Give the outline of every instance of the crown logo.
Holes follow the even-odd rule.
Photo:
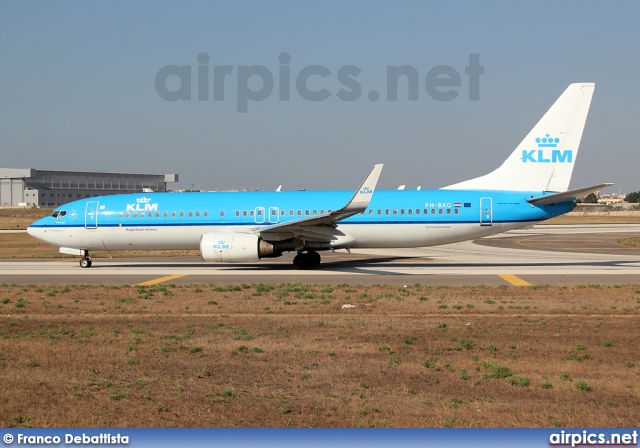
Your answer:
[[[224,245],[226,243],[225,240],[219,240],[218,243],[220,245]]]
[[[138,198],[135,200],[139,203],[149,203],[151,200],[151,198],[143,197],[139,198]]]
[[[542,138],[536,138],[535,140],[538,145],[538,147],[556,147],[560,140],[559,138],[551,138],[549,133],[548,135],[548,133]]]

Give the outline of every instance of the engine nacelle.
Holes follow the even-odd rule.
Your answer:
[[[215,232],[202,235],[200,242],[200,251],[201,257],[205,261],[233,263],[250,262],[256,261],[264,257],[272,257],[281,255],[281,252],[275,249],[273,245],[264,241],[256,235],[252,234],[232,232]]]

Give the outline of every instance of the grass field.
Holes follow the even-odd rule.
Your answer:
[[[532,427],[636,427],[640,421],[640,286],[603,287],[591,285],[568,287],[491,287],[357,286],[240,284],[236,285],[166,285],[154,287],[112,286],[23,287],[0,284],[0,370],[4,384],[0,392],[0,426],[70,427]]]

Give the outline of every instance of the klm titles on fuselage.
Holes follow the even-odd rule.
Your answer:
[[[127,212],[137,212],[154,211],[158,211],[158,204],[151,204],[151,198],[144,196],[136,199],[136,204],[127,204],[126,209]]]
[[[157,211],[158,209],[158,204],[154,204],[146,203],[144,204],[138,203],[134,204],[127,204],[126,207],[126,211],[129,212],[138,212],[153,211]]]

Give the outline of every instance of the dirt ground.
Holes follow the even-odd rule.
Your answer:
[[[0,285],[0,426],[67,427],[563,427],[637,427],[640,423],[640,286],[581,285],[573,287],[462,287],[311,285],[302,284],[168,285],[144,288],[122,285],[49,287]]]

